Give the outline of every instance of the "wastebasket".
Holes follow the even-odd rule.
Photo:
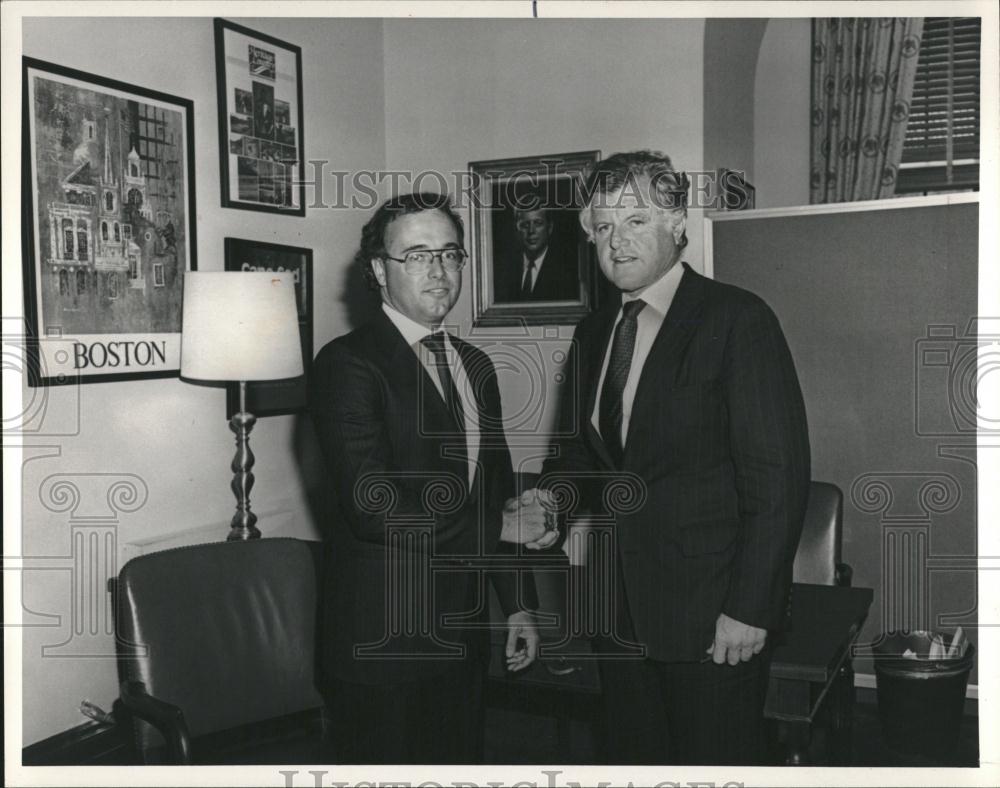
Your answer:
[[[881,643],[873,648],[879,715],[883,732],[890,747],[900,752],[922,754],[946,760],[955,752],[963,714],[967,683],[974,659],[974,646],[970,642],[961,656],[928,658],[934,636],[927,632],[915,632],[908,635],[885,634]],[[908,652],[917,657],[902,657]]]

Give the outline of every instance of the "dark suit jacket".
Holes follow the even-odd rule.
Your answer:
[[[775,630],[783,623],[810,478],[810,460],[805,410],[791,356],[776,317],[763,301],[749,292],[701,277],[686,265],[678,289],[644,366],[634,400],[621,471],[638,475],[644,484],[645,503],[637,510],[617,516],[615,532],[627,601],[638,640],[646,645],[648,656],[661,660],[701,660],[714,636],[715,621],[720,612],[751,625]],[[560,456],[545,463],[545,474],[573,475],[596,471],[615,471],[606,447],[591,422],[600,372],[620,301],[582,320],[576,331],[566,378],[579,381],[582,390],[566,387],[563,413],[575,414],[575,423],[563,423],[562,431],[576,436],[558,442]]]
[[[511,461],[501,424],[500,395],[493,366],[485,354],[465,342],[456,343],[477,399],[481,428],[479,466],[473,486],[469,490],[466,460],[448,453],[462,444],[451,417],[425,369],[387,316],[380,310],[368,324],[327,344],[316,357],[311,377],[310,406],[326,465],[330,491],[335,499],[334,514],[325,525],[328,554],[325,588],[323,672],[351,682],[386,683],[418,679],[444,670],[457,657],[443,658],[456,642],[481,655],[488,646],[488,628],[448,626],[445,615],[471,613],[466,618],[481,626],[488,618],[482,566],[487,565],[505,615],[534,606],[533,587],[522,589],[522,606],[513,572],[496,569],[498,563],[511,563],[507,549],[499,543],[502,505],[514,492]],[[355,646],[388,641],[361,656]],[[398,538],[386,540],[391,528]],[[390,615],[392,604],[401,610]]]
[[[550,244],[530,296],[523,298],[520,291],[523,274],[523,257],[520,249],[506,251],[494,262],[495,302],[500,303],[548,301],[576,301],[580,299],[580,279],[576,250],[557,241]]]

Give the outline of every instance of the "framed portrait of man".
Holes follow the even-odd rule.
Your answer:
[[[471,245],[476,325],[500,325],[520,322],[527,325],[574,324],[594,308],[596,299],[593,255],[578,220],[587,176],[600,156],[599,150],[476,162],[469,163],[472,180],[472,222]]]

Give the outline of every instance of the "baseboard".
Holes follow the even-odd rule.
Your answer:
[[[122,547],[120,558],[121,566],[131,559],[143,554],[192,545],[224,541],[229,531],[229,522],[214,522],[164,534],[157,534],[125,543]],[[293,500],[281,500],[256,512],[259,518],[258,525],[262,527],[265,537],[292,536],[303,538],[302,522],[309,517],[300,506],[296,506]]]
[[[876,678],[874,674],[860,673],[855,673],[855,679],[854,683],[856,687],[874,690],[876,689]],[[966,695],[967,699],[978,700],[978,685],[971,684],[967,686]]]

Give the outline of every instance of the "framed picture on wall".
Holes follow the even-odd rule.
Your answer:
[[[304,248],[237,238],[227,237],[224,242],[225,271],[290,272],[293,276],[305,375],[285,380],[248,382],[246,388],[246,409],[258,417],[293,414],[305,410],[307,403],[307,379],[313,356],[312,349],[312,249]],[[227,387],[226,420],[239,410],[239,383],[229,383]]]
[[[31,386],[175,376],[179,373],[183,273],[196,268],[193,108],[192,101],[27,57],[22,60],[22,190],[25,308],[28,327],[28,379]]]
[[[476,162],[469,164],[472,181],[472,251],[475,325],[500,325],[518,323],[529,325],[574,324],[593,309],[596,301],[594,256],[578,221],[585,181],[600,156],[599,150]]]
[[[216,17],[215,32],[222,206],[300,216],[305,216],[302,77],[301,52],[300,47]]]

